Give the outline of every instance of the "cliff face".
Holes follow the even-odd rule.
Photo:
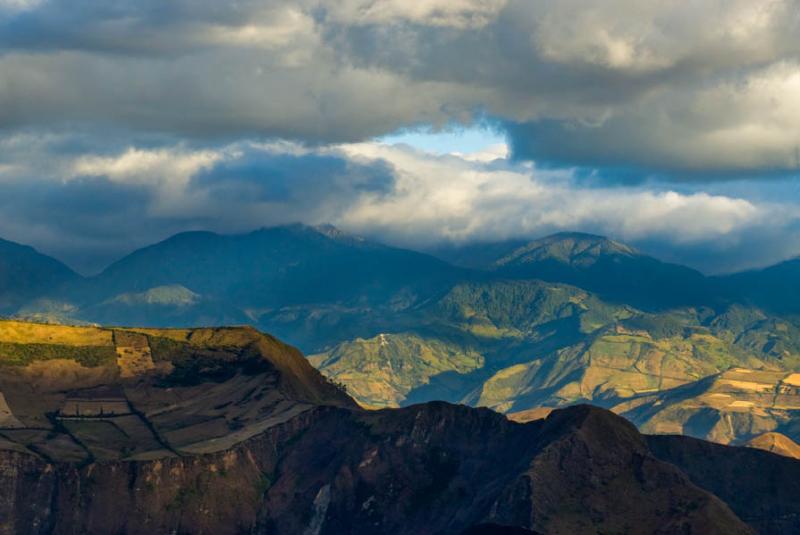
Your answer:
[[[652,457],[642,437],[627,422],[600,409],[581,407],[561,410],[545,421],[518,425],[491,411],[434,403],[404,409],[371,413],[337,408],[316,408],[223,452],[145,461],[96,462],[80,466],[68,463],[49,463],[25,453],[9,451],[0,454],[0,484],[6,491],[0,507],[2,533],[239,533],[244,532],[330,534],[355,533],[458,533],[481,523],[522,527],[545,533],[594,533],[599,530],[635,533],[752,533],[718,498],[695,486],[677,469]]]
[[[28,454],[8,451],[0,452],[0,488],[4,489],[0,510],[0,533],[235,533],[252,531],[264,507],[264,497],[271,484],[270,476],[275,470],[276,448],[301,427],[309,424],[308,416],[301,416],[296,420],[228,450],[210,454],[141,461],[98,462],[82,465],[67,463],[49,463]]]
[[[695,483],[725,501],[738,516],[764,534],[783,533],[800,533],[800,462],[795,459],[776,454],[747,447],[731,447],[682,436],[655,436],[647,436],[648,446],[656,457],[677,467]]]

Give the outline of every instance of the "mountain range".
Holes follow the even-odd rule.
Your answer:
[[[766,433],[783,433],[789,440],[800,441],[798,382],[795,372],[800,372],[800,301],[792,281],[800,277],[800,263],[794,260],[763,270],[712,278],[686,267],[659,261],[616,241],[588,234],[563,233],[526,243],[508,242],[441,251],[440,258],[347,235],[330,226],[289,225],[238,235],[193,232],[180,234],[122,258],[94,277],[80,277],[53,259],[16,244],[3,249],[0,266],[26,266],[15,271],[0,269],[0,302],[6,315],[41,322],[166,327],[248,324],[287,340],[309,354],[310,362],[364,406],[378,408],[441,400],[515,413],[532,409],[592,403],[624,415],[647,432],[681,433],[725,443],[746,443]]]
[[[546,417],[519,424],[492,410],[438,402],[374,411],[362,409],[338,386],[319,374],[297,350],[250,327],[185,329],[107,328],[0,321],[0,533],[259,533],[323,535],[342,534],[481,534],[700,533],[709,534],[796,533],[800,527],[800,460],[752,448],[722,446],[687,437],[642,435],[628,421],[604,409],[584,405],[552,410]]]
[[[50,293],[68,283],[79,281],[80,277],[69,268],[57,260],[39,253],[30,247],[0,239],[0,312],[14,311],[32,300]]]

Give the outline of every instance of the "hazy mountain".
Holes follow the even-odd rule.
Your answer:
[[[316,227],[292,225],[263,229],[242,235],[221,235],[208,232],[192,232],[179,234],[159,243],[136,251],[111,265],[97,276],[77,281],[58,294],[54,301],[77,309],[73,318],[105,324],[167,326],[213,325],[251,323],[275,332],[310,350],[353,336],[369,334],[372,325],[392,322],[395,314],[414,307],[443,292],[459,280],[472,277],[470,273],[425,254],[385,246],[347,235],[330,226]],[[26,317],[35,317],[34,311],[27,311]]]
[[[537,279],[574,285],[596,293],[604,299],[617,303],[625,303],[649,310],[659,310],[677,306],[714,304],[716,296],[702,274],[687,267],[663,262],[640,253],[631,247],[600,236],[578,233],[560,233],[531,242],[496,259],[490,267],[504,277]]]
[[[208,232],[191,232],[176,235],[164,241],[137,251],[114,263],[83,286],[89,291],[81,298],[95,302],[111,299],[125,293],[146,292],[159,287],[180,285],[201,296],[228,301],[242,308],[276,307],[297,304],[336,302],[359,303],[384,303],[393,299],[414,301],[423,298],[460,274],[460,270],[430,256],[407,250],[392,248],[345,235],[329,227],[316,228],[298,225],[262,229],[242,235],[221,235]]]
[[[66,266],[53,258],[39,253],[33,248],[8,241],[0,239],[0,313],[11,313],[27,302],[52,293],[63,284],[77,279],[78,275]]]
[[[706,446],[685,438],[651,442],[625,420],[601,409],[583,406],[554,411],[545,419],[521,425],[493,411],[435,402],[396,410],[366,411],[358,408],[340,389],[324,380],[296,350],[250,328],[204,329],[111,329],[0,322],[0,491],[0,527],[8,532],[189,533],[364,534],[461,533],[470,529],[514,528],[534,533],[593,533],[597,532],[747,534],[766,529],[771,533],[793,533],[799,528],[800,494],[795,490],[800,463],[748,448],[727,448],[691,461],[684,472],[679,469],[687,451]],[[758,475],[781,473],[769,482],[780,495],[780,515],[772,514],[774,507],[756,495],[747,503],[729,492],[734,462],[747,467],[753,489],[765,486]]]
[[[800,314],[800,259],[794,259],[759,270],[749,271],[715,278],[715,280],[727,294],[743,297],[751,303],[775,313],[784,314]]]
[[[472,269],[490,270],[497,260],[528,244],[530,240],[515,239],[506,241],[490,242],[481,242],[462,244],[446,244],[431,249],[430,253],[437,257],[454,265]]]

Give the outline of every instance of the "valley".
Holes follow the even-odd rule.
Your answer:
[[[522,244],[488,244],[478,256],[474,248],[443,254],[461,266],[420,253],[377,244],[330,228],[293,225],[228,236],[205,233],[184,233],[126,256],[95,277],[74,277],[50,286],[40,285],[40,294],[5,310],[10,317],[55,323],[177,327],[248,324],[287,340],[308,354],[310,362],[366,408],[399,407],[436,400],[486,407],[506,413],[590,403],[621,413],[647,432],[679,433],[724,443],[742,444],[764,433],[778,432],[800,442],[800,429],[794,425],[792,373],[800,371],[800,324],[791,291],[777,304],[778,291],[762,298],[755,288],[769,288],[773,269],[724,277],[706,277],[696,271],[649,257],[626,245],[594,235],[565,233]],[[724,378],[747,373],[759,379],[759,395]],[[135,347],[130,354],[132,368],[159,364],[136,358]],[[777,267],[782,275],[792,264]]]

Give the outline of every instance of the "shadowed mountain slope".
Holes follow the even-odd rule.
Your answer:
[[[425,254],[381,245],[345,234],[330,226],[310,227],[298,224],[264,229],[241,235],[221,235],[208,232],[189,232],[176,235],[160,243],[138,250],[113,264],[96,276],[75,281],[44,301],[29,303],[18,311],[20,317],[119,325],[180,326],[198,325],[251,324],[279,335],[307,349],[320,348],[354,336],[372,334],[381,325],[395,324],[397,315],[447,291],[456,282],[478,276]]]
[[[688,475],[693,483],[723,499],[739,517],[753,526],[762,534],[787,533],[800,533],[800,503],[796,498],[800,493],[800,462],[794,459],[751,448],[725,446],[687,437],[651,435],[646,437],[649,448],[656,457],[677,467]]]
[[[601,297],[616,303],[625,303],[649,310],[657,310],[687,305],[712,304],[716,297],[702,274],[684,266],[666,263],[640,253],[631,247],[600,236],[578,233],[560,233],[531,242],[499,258],[492,264],[491,269],[506,277],[539,279],[547,281],[574,285],[596,293]]]
[[[52,293],[65,283],[79,279],[78,275],[66,266],[53,258],[42,254],[30,247],[0,239],[0,313],[8,313],[13,312],[22,305],[32,300]]]
[[[262,229],[247,234],[226,236],[207,232],[194,232],[179,234],[157,244],[137,251],[120,260],[89,281],[87,299],[102,301],[130,292],[146,292],[154,288],[178,284],[196,293],[234,303],[241,308],[358,300],[367,303],[386,302],[403,290],[413,292],[412,297],[435,291],[441,283],[453,279],[460,271],[439,260],[423,254],[376,244],[334,231],[328,227],[316,228],[298,225]]]
[[[774,313],[783,314],[800,314],[800,258],[796,258],[763,269],[744,272],[715,278],[715,282],[726,292],[730,295],[741,296],[749,302]]]
[[[398,409],[365,412],[317,373],[297,351],[250,328],[165,330],[51,326],[0,321],[0,496],[0,532],[53,533],[99,532],[106,533],[189,532],[193,533],[436,534],[459,533],[485,525],[518,528],[536,533],[575,534],[600,532],[750,534],[765,521],[760,512],[732,508],[671,465],[653,456],[647,440],[629,422],[602,409],[582,405],[554,411],[545,419],[521,425],[493,411],[435,402]],[[782,499],[788,511],[797,506],[797,492]],[[702,484],[726,489],[726,475]],[[794,525],[785,522],[776,533],[790,533]]]
[[[738,443],[751,440],[767,432],[777,431],[792,437],[800,437],[800,374],[794,372],[732,368],[725,371],[673,389],[636,396],[613,407],[613,409],[638,425],[644,432],[666,434],[684,434],[721,443]]]

